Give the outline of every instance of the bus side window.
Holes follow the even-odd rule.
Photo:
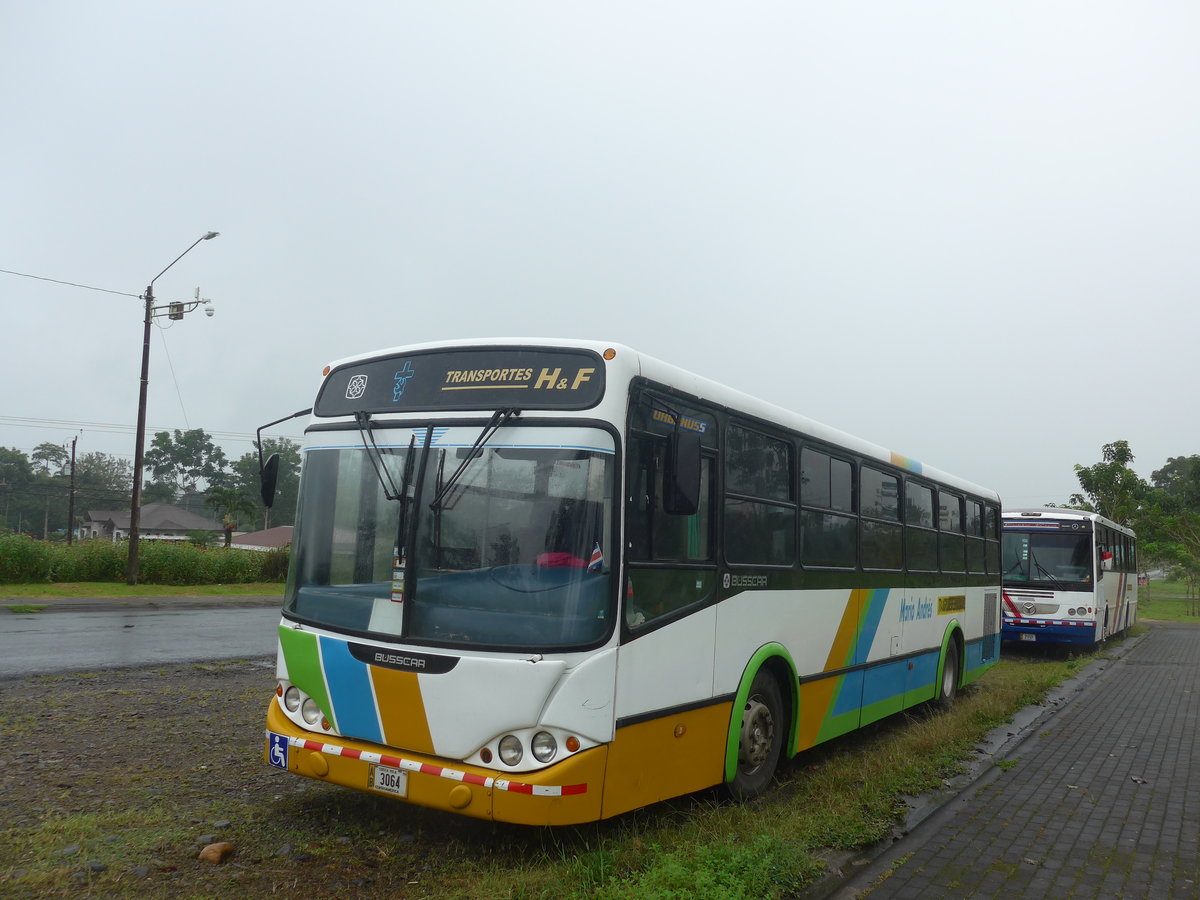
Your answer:
[[[652,440],[642,437],[630,441],[629,495],[626,528],[626,536],[630,559],[650,559],[650,539],[655,500],[655,461]]]
[[[646,435],[630,440],[630,494],[626,530],[631,568],[624,598],[626,625],[638,628],[660,617],[711,598],[715,588],[715,576],[711,570],[696,567],[710,564],[713,556],[712,517],[713,467],[711,458],[706,456],[701,459],[699,500],[696,514],[674,515],[664,511],[663,485],[666,442]]]
[[[860,470],[861,526],[861,556],[864,569],[899,570],[903,568],[903,527],[901,523],[899,478],[864,465]]]
[[[805,566],[818,567],[853,568],[857,565],[857,543],[858,521],[855,512],[853,484],[854,473],[852,464],[809,446],[801,450],[801,561]]]
[[[939,515],[939,543],[941,566],[942,572],[965,572],[965,542],[962,536],[963,532],[962,498],[946,491],[938,491]]]
[[[794,449],[790,443],[737,425],[728,428],[725,459],[724,550],[726,561],[732,564],[789,566],[796,560],[796,509],[794,499]]]
[[[1000,574],[1000,509],[988,505],[986,509],[986,536],[987,572],[991,574]]]
[[[937,534],[934,513],[933,491],[931,487],[911,481],[906,481],[905,521],[906,525],[906,564],[908,569],[914,571],[936,571],[938,566]]]

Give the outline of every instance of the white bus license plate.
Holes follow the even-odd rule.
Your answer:
[[[1022,633],[1019,638],[1023,641],[1027,641],[1034,642],[1037,640],[1037,636],[1034,634],[1026,633]]]
[[[370,787],[378,791],[405,798],[407,789],[407,772],[402,770],[389,767],[372,765],[370,773]]]

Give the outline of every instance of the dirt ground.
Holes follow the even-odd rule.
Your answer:
[[[281,773],[262,762],[265,711],[274,687],[274,660],[264,659],[0,680],[0,897],[252,897],[301,893],[309,897],[343,897],[365,892],[391,897],[448,896],[457,893],[479,863],[514,852],[537,854],[539,838],[530,830],[518,831],[419,809]],[[231,842],[234,852],[221,864],[200,861],[197,855],[206,844]]]

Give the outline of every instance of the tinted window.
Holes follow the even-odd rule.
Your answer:
[[[860,473],[861,515],[893,521],[900,521],[899,494],[899,477],[886,474],[864,465]]]
[[[846,516],[805,510],[802,513],[802,539],[801,558],[804,565],[820,567],[854,567],[856,563],[856,518]]]
[[[795,560],[796,534],[796,516],[794,507],[775,505],[727,497],[725,505],[725,546],[726,558],[730,563],[776,565],[792,565]]]
[[[963,533],[962,498],[944,491],[939,491],[939,529],[944,532]]]
[[[900,570],[903,564],[903,525],[863,520],[862,525],[862,565],[866,569]]]
[[[908,528],[907,533],[908,566],[910,570],[923,571],[936,571],[938,567],[937,556],[937,533],[917,528]]]
[[[830,508],[830,493],[829,456],[806,447],[801,454],[801,501],[803,505]]]
[[[713,559],[711,535],[712,468],[709,458],[702,459],[699,504],[696,514],[689,516],[668,514],[663,508],[663,460],[666,450],[666,441],[647,437],[639,437],[630,441],[631,462],[629,504],[626,535],[631,560],[668,560],[699,561]]]
[[[726,454],[726,488],[728,492],[759,498],[787,501],[793,500],[792,449],[791,444],[736,426],[731,426],[728,431]]]
[[[805,448],[801,455],[801,501],[802,505],[849,512],[854,512],[853,493],[853,468],[849,462],[831,457],[827,454],[811,448]]]
[[[910,481],[907,485],[906,498],[906,520],[907,524],[930,528],[935,528],[933,500],[933,493],[931,488]]]

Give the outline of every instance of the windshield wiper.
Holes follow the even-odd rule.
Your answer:
[[[443,507],[445,499],[455,486],[466,469],[474,459],[482,454],[482,449],[496,432],[513,418],[520,415],[520,410],[515,408],[500,408],[495,411],[476,439],[471,449],[451,476],[442,486],[430,504],[430,509],[437,510]]]
[[[1047,580],[1051,581],[1058,590],[1062,591],[1066,590],[1065,586],[1053,575],[1040,564],[1035,555],[1031,550],[1030,555],[1030,559],[1038,572],[1044,575]]]
[[[371,463],[386,499],[394,501],[403,499],[405,493],[396,484],[383,458],[382,452],[374,438],[369,413],[360,411],[353,414],[364,442],[367,457]],[[409,451],[403,481],[407,486],[411,469],[412,453],[415,437],[415,432],[410,440]]]

